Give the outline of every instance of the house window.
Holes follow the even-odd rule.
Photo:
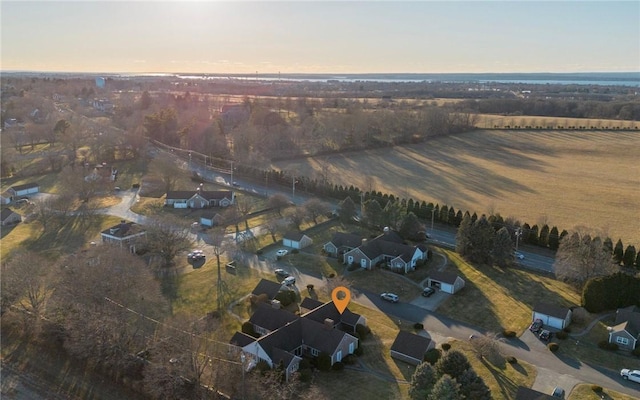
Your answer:
[[[311,348],[311,352],[312,356],[313,356],[317,357],[319,354],[318,350],[317,350],[313,348]]]
[[[342,358],[342,352],[340,349],[336,354],[336,362],[341,362]]]
[[[629,343],[629,339],[622,337],[618,336],[617,338],[616,336],[616,342],[623,345],[628,345]]]
[[[349,354],[353,354],[354,352],[354,344],[353,342],[349,344]]]

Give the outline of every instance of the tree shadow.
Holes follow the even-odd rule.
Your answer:
[[[504,398],[513,398],[516,392],[517,392],[518,384],[508,378],[506,374],[504,374],[502,370],[498,369],[493,365],[482,358],[480,361],[492,375],[497,383]],[[520,368],[524,368],[520,366]]]

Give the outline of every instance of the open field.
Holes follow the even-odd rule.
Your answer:
[[[452,206],[457,210],[481,213],[498,212],[504,217],[512,216],[531,225],[543,223],[569,230],[577,226],[586,226],[609,236],[615,241],[620,238],[624,244],[640,244],[640,233],[635,222],[640,215],[640,167],[635,159],[640,150],[640,133],[628,131],[487,131],[482,130],[432,140],[421,144],[272,163],[272,168],[300,173],[310,177],[319,177],[326,167],[331,181],[340,185],[353,185],[367,190],[372,189],[405,197]]]
[[[544,129],[555,129],[561,127],[575,127],[575,129],[590,129],[594,128],[598,130],[603,129],[640,129],[640,121],[615,120],[580,118],[551,117],[547,116],[530,116],[526,115],[516,116],[505,116],[490,114],[479,114],[476,126],[483,129],[492,129],[495,127],[502,128],[508,126],[514,127],[517,126],[523,128],[527,126],[536,127],[540,127]]]

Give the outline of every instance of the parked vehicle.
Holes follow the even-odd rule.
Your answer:
[[[565,398],[565,392],[563,388],[556,386],[553,390],[551,394],[552,397],[555,397],[563,399]]]
[[[276,252],[277,257],[282,257],[287,255],[288,254],[288,250],[284,249],[281,249]]]
[[[282,281],[282,285],[290,286],[295,285],[296,282],[295,277],[289,276]]]
[[[280,277],[283,279],[289,277],[289,273],[288,273],[284,270],[280,268],[277,269],[275,269],[274,273],[275,271],[276,276]]]
[[[551,339],[552,335],[552,334],[550,331],[546,330],[542,330],[539,335],[539,339],[543,341],[548,341]]]
[[[427,287],[426,289],[425,287],[422,293],[422,296],[427,297],[429,297],[435,293],[435,289],[431,287]]]
[[[542,328],[543,326],[543,322],[541,319],[538,319],[534,320],[529,329],[530,331],[534,333],[538,333]]]
[[[201,250],[194,250],[186,256],[192,260],[200,260],[205,258],[206,257],[203,251]]]
[[[383,293],[380,295],[381,299],[394,303],[397,303],[399,299],[398,295],[391,293]]]
[[[525,257],[524,254],[523,254],[519,252],[514,252],[514,257],[518,259],[519,260],[524,260]]]
[[[640,383],[640,370],[621,369],[620,374],[623,379],[632,381],[638,383]]]

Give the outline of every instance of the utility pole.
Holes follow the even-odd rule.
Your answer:
[[[230,172],[231,180],[230,184],[233,185],[233,161],[230,161],[231,165],[231,170]]]
[[[295,176],[292,176],[292,201],[295,202],[295,186],[296,182],[295,180]]]
[[[520,236],[521,238],[522,232],[522,228],[518,227],[515,232],[516,240],[515,251],[517,252],[518,250],[518,245]]]

